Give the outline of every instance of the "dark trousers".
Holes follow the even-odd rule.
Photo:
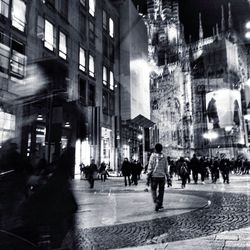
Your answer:
[[[105,182],[106,178],[106,173],[101,173],[101,180]]]
[[[204,182],[206,175],[206,174],[205,170],[202,170],[201,173],[201,181]]]
[[[219,172],[216,170],[215,170],[211,171],[211,173],[212,183],[216,183],[219,176]]]
[[[132,176],[132,181],[134,184],[135,185],[139,184],[138,183],[137,177],[137,173],[133,173]]]
[[[94,179],[93,175],[90,175],[88,179],[90,186],[90,188],[93,188],[94,186]]]
[[[192,171],[193,179],[196,184],[198,180],[198,171]]]
[[[226,181],[229,185],[229,171],[222,171],[221,173],[222,173],[223,180],[224,184]]]
[[[151,184],[151,190],[152,196],[154,203],[156,203],[157,206],[162,206],[163,202],[164,192],[165,182],[165,178],[163,177],[164,178],[159,177],[161,178],[152,177]]]
[[[130,176],[124,176],[125,187],[126,185],[127,187],[127,180],[128,178],[129,187],[131,184]]]
[[[182,175],[181,177],[182,183],[182,187],[185,187],[186,183],[187,183],[188,177],[190,175]]]

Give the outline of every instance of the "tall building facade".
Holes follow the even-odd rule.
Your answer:
[[[164,145],[166,153],[175,158],[181,156],[190,157],[195,151],[198,155],[217,156],[223,154],[230,158],[248,154],[248,122],[247,118],[248,86],[247,54],[244,45],[234,30],[230,2],[227,7],[229,20],[225,20],[224,11],[224,6],[221,7],[221,23],[214,28],[213,36],[204,38],[203,34],[202,15],[196,16],[199,23],[199,40],[193,43],[186,43],[184,37],[184,31],[178,15],[178,1],[163,0],[161,1],[148,1],[148,14],[146,19],[149,37],[149,61],[152,65],[151,82],[151,120],[157,124],[159,131],[159,141]]]
[[[125,23],[125,17],[121,17],[121,9],[127,1],[117,1],[75,0],[71,1],[45,0],[26,1],[22,0],[0,1],[1,10],[0,30],[1,34],[0,47],[0,145],[9,138],[15,137],[23,155],[33,157],[34,152],[38,152],[50,162],[59,157],[63,149],[68,146],[75,148],[75,157],[76,171],[79,171],[80,161],[87,165],[93,157],[98,164],[104,160],[113,170],[117,167],[120,155],[119,149],[120,143],[121,99],[123,88],[128,82],[123,85],[122,76],[124,75],[121,63],[121,34],[127,35],[122,31],[130,28]],[[131,15],[135,20],[138,14],[134,11]]]

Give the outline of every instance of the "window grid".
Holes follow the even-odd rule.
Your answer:
[[[112,71],[110,71],[110,75],[109,88],[112,90],[114,90],[114,75]]]
[[[91,55],[89,55],[89,75],[93,77],[95,77],[95,72],[94,57]]]
[[[45,19],[45,25],[44,46],[50,50],[53,51],[56,44],[56,34],[54,26],[52,23]]]
[[[109,33],[110,37],[112,37],[113,39],[114,35],[114,23],[112,18],[109,18]]]
[[[7,0],[0,0],[0,14],[6,17],[7,19],[9,16],[9,2],[11,1]]]
[[[106,87],[108,84],[108,71],[106,66],[103,66],[103,83]]]
[[[62,32],[59,32],[59,56],[64,59],[66,60],[67,58],[67,39],[66,35]]]
[[[26,20],[26,16],[25,18],[26,12],[26,3],[21,0],[13,0],[12,7],[12,25],[16,28],[23,32],[25,28]]]
[[[96,5],[95,0],[89,0],[89,12],[93,17],[95,14],[95,3]]]
[[[85,50],[82,48],[80,48],[79,55],[79,68],[80,70],[85,72],[86,70],[86,57]]]

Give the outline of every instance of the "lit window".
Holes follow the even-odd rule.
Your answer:
[[[114,23],[112,19],[113,18],[109,18],[109,34],[113,39],[114,35]]]
[[[44,42],[44,46],[50,50],[53,51],[53,50],[55,46],[56,40],[55,33],[55,29],[52,23],[51,23],[47,20],[45,20],[45,33],[44,37],[45,41]]]
[[[79,69],[83,71],[85,71],[86,67],[86,63],[85,50],[81,48],[80,47],[79,58]]]
[[[1,43],[0,44],[0,71],[3,72],[7,72],[7,71],[9,67],[9,62],[10,52],[10,48],[7,46]]]
[[[89,0],[89,12],[93,17],[95,14],[95,0]]]
[[[94,77],[95,73],[94,58],[92,55],[89,55],[89,75],[93,77]]]
[[[25,17],[26,13],[26,4],[21,0],[13,0],[12,7],[12,25],[21,31],[24,31],[25,27],[26,19]]]
[[[0,14],[8,18],[9,16],[9,0],[0,0]]]
[[[67,38],[65,34],[61,32],[59,34],[59,56],[64,59],[66,60],[67,56]]]
[[[110,71],[110,83],[109,81],[110,85],[109,86],[111,90],[114,90],[114,75],[112,71]]]
[[[25,75],[26,57],[24,54],[24,45],[18,42],[13,40],[12,43],[12,50],[10,66],[10,70],[12,74],[13,75],[19,78],[23,78]]]
[[[103,10],[103,27],[106,31],[107,29],[107,15],[106,11]]]
[[[1,107],[0,110],[0,146],[7,140],[15,137],[15,131],[16,121],[16,117],[13,115],[9,113],[3,111]]]
[[[103,84],[106,85],[107,85],[108,80],[108,76],[107,67],[103,66]]]

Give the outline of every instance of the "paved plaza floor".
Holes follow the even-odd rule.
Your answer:
[[[76,227],[74,232],[75,238],[75,249],[118,249],[122,248],[129,249],[250,249],[250,175],[240,176],[232,175],[230,184],[224,184],[220,181],[216,184],[211,184],[211,180],[207,180],[205,185],[200,183],[196,185],[192,183],[188,184],[185,189],[180,189],[181,183],[176,177],[171,188],[165,188],[164,209],[159,212],[155,212],[150,192],[145,192],[145,177],[140,180],[138,186],[124,187],[123,177],[115,177],[109,178],[106,182],[96,181],[94,189],[90,189],[87,180],[73,180],[73,189],[78,201],[79,208],[76,217]]]

